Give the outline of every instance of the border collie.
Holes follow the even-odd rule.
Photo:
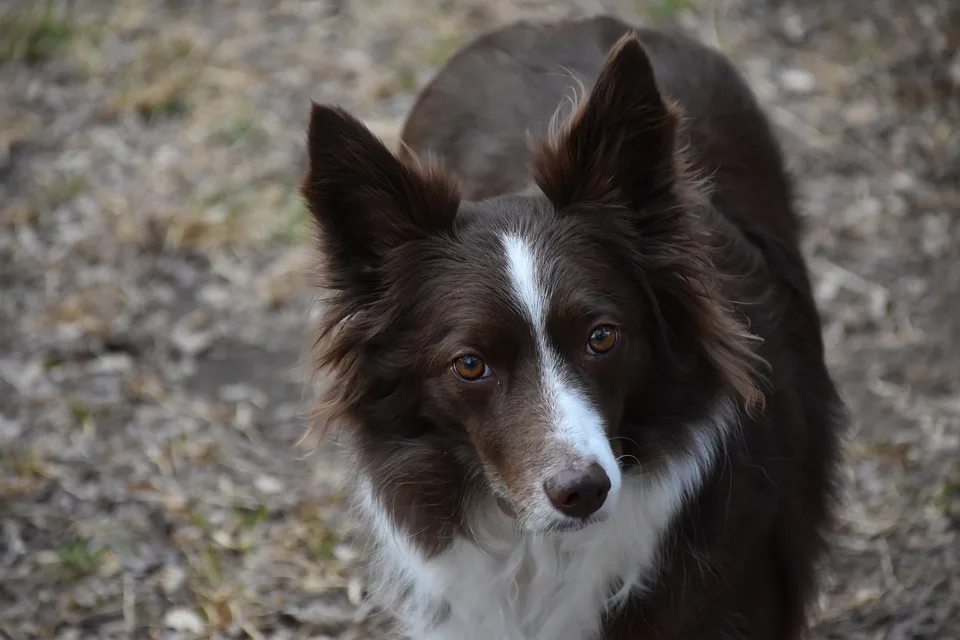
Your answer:
[[[546,24],[517,23],[487,34],[457,53],[422,92],[403,130],[403,148],[394,154],[356,118],[335,106],[313,104],[308,133],[309,168],[301,189],[316,225],[324,303],[316,351],[316,370],[326,381],[318,412],[333,426],[354,469],[355,503],[371,537],[371,596],[404,637],[422,640],[794,639],[807,625],[833,506],[844,409],[824,362],[820,322],[798,242],[798,222],[780,149],[751,91],[727,58],[681,34],[633,27],[608,16]]]

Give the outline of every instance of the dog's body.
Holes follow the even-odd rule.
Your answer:
[[[779,149],[749,89],[724,57],[682,36],[645,30],[621,40],[629,26],[602,17],[547,25],[516,24],[481,38],[454,57],[421,95],[402,136],[411,150],[396,158],[355,119],[337,109],[314,106],[309,135],[311,167],[302,190],[317,221],[328,307],[321,325],[317,369],[330,375],[324,411],[338,426],[357,475],[356,502],[372,536],[372,594],[409,638],[439,640],[792,639],[804,628],[830,511],[842,407],[824,364],[819,321],[797,239],[797,223]],[[572,87],[571,72],[581,77],[590,93],[568,121],[532,150]],[[463,179],[460,187],[443,170],[418,164],[431,151]]]

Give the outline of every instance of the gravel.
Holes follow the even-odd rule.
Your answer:
[[[855,428],[847,446],[847,499],[827,568],[815,639],[960,639],[960,263],[953,252],[960,239],[960,8],[950,0],[849,0],[600,1],[370,0],[136,0],[28,3],[0,0],[0,464],[0,638],[379,638],[363,598],[363,583],[340,488],[345,479],[326,445],[301,441],[309,405],[301,363],[312,312],[306,215],[297,195],[309,99],[339,102],[392,143],[417,90],[456,48],[485,29],[522,17],[545,18],[609,11],[642,21],[676,20],[734,57],[769,111],[790,157],[807,226],[805,243],[824,315],[830,365],[853,411]]]

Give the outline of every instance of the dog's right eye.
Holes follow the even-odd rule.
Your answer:
[[[609,325],[602,325],[594,328],[590,335],[588,342],[588,352],[593,355],[602,355],[611,351],[617,344],[619,339],[619,335],[616,327]]]
[[[453,363],[453,369],[456,375],[463,380],[470,382],[476,381],[487,377],[490,373],[490,369],[483,360],[478,356],[469,354],[457,358]]]

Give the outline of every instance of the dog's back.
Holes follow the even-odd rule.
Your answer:
[[[475,200],[523,190],[529,183],[530,140],[546,133],[559,107],[563,116],[573,112],[571,101],[588,93],[611,46],[627,31],[636,31],[651,58],[662,94],[677,103],[686,122],[680,142],[694,152],[690,156],[696,171],[710,183],[713,205],[739,225],[749,238],[764,244],[774,241],[788,252],[796,247],[797,221],[792,212],[790,187],[781,154],[752,92],[733,65],[721,54],[681,33],[633,27],[609,15],[550,23],[518,23],[483,36],[454,55],[420,95],[404,127],[402,139],[418,156],[430,152],[441,156],[445,166],[462,177],[464,198]],[[804,274],[791,274],[795,285],[810,293]]]

